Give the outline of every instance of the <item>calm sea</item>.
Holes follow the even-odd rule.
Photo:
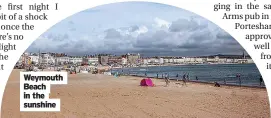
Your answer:
[[[182,80],[184,74],[188,74],[189,76],[189,80],[192,80],[204,82],[217,82],[223,84],[224,84],[226,80],[226,84],[238,85],[240,84],[240,80],[242,85],[251,86],[259,86],[260,84],[260,76],[261,76],[255,64],[215,64],[211,65],[192,65],[170,66],[164,66],[148,67],[132,68],[114,69],[113,68],[112,73],[118,72],[120,73],[133,75],[138,76],[145,76],[145,74],[149,77],[157,77],[157,73],[158,74],[158,78],[162,78],[162,77],[165,73],[169,74],[170,79],[177,79]],[[240,79],[236,77],[237,73],[241,75]],[[195,80],[197,76],[198,80]]]

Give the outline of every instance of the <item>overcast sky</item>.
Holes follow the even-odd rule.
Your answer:
[[[36,52],[40,50],[43,52],[63,52],[72,55],[79,55],[103,53],[119,54],[128,53],[140,53],[144,55],[155,56],[197,56],[217,54],[242,54],[243,49],[234,38],[217,26],[206,19],[188,11],[178,8],[161,4],[141,2],[128,2],[124,3],[118,3],[105,5],[83,11],[69,17],[60,22],[43,34],[29,47],[27,51]]]

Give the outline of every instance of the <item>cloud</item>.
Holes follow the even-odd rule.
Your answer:
[[[140,26],[138,30],[134,31],[138,34],[140,34],[148,32],[148,28],[145,26]]]
[[[189,20],[185,19],[179,19],[177,20],[172,22],[172,23],[169,28],[169,31],[174,32],[188,31],[192,31],[200,29],[203,29],[207,27],[207,25],[205,24],[200,24],[194,20],[192,19]]]
[[[134,32],[140,29],[139,28],[138,26],[131,26],[129,29],[130,32]]]
[[[195,15],[186,15],[191,13],[181,10],[177,13],[177,9],[172,10],[175,14],[169,15],[165,12],[163,16],[159,14],[163,14],[158,8],[152,9],[150,13],[146,10],[142,10],[139,14],[138,7],[129,7],[133,10],[124,14],[123,10],[113,9],[119,7],[112,7],[112,10],[105,10],[101,9],[88,10],[85,12],[81,12],[72,17],[57,25],[40,37],[29,47],[28,51],[36,51],[40,50],[44,51],[63,52],[73,55],[79,55],[101,53],[111,53],[116,54],[129,53],[140,53],[144,55],[151,55],[164,56],[168,55],[187,56],[206,55],[220,53],[236,53],[242,51],[243,49],[233,37],[218,27],[216,25],[201,17],[190,17]],[[114,18],[107,15],[117,14]],[[143,9],[144,8],[141,4],[139,8]],[[155,15],[154,11],[159,12]],[[122,16],[118,13],[123,13]],[[145,7],[148,9],[149,5]],[[101,19],[94,19],[99,17]],[[81,18],[76,20],[77,17]],[[125,8],[129,8],[126,5]]]
[[[113,28],[105,30],[96,40],[89,40],[92,38],[90,36],[86,35],[81,36],[80,38],[72,42],[62,43],[63,39],[70,39],[69,35],[65,34],[61,35],[56,35],[50,34],[44,37],[37,40],[31,47],[42,47],[45,45],[37,45],[40,44],[54,44],[52,45],[48,45],[43,50],[51,51],[65,49],[65,51],[73,54],[98,53],[113,53],[118,54],[132,52],[139,53],[143,53],[147,55],[184,55],[209,54],[221,52],[217,50],[222,50],[225,52],[237,51],[241,48],[235,40],[228,34],[222,30],[218,30],[216,33],[206,27],[200,29],[198,24],[194,22],[190,22],[191,25],[183,24],[185,28],[189,26],[190,30],[189,32],[186,32],[187,29],[180,29],[172,31],[172,25],[182,27],[182,24],[175,25],[174,22],[180,22],[180,20],[176,20],[178,21],[173,21],[171,27],[168,28],[168,30],[158,29],[154,32],[150,32],[146,26],[140,26],[140,27],[136,25],[128,27],[124,27],[115,29]],[[228,48],[233,46],[235,48]]]
[[[169,28],[170,24],[170,23],[162,19],[156,17],[154,20],[155,22],[154,26],[158,28],[163,28],[164,29],[165,28]]]
[[[216,36],[216,38],[223,39],[235,39],[233,37],[224,31],[220,31]]]
[[[119,32],[115,29],[109,29],[105,31],[106,33],[106,34],[105,38],[107,39],[111,39],[114,38],[112,39],[116,38],[120,38],[121,36],[120,32]]]

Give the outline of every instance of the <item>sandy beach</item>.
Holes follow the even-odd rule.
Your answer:
[[[2,118],[89,118],[93,117],[104,118],[167,118],[227,118],[270,118],[270,112],[268,98],[266,89],[255,88],[235,87],[223,86],[218,88],[208,84],[188,83],[187,87],[180,85],[182,82],[171,81],[170,86],[168,87],[164,87],[165,83],[164,80],[152,79],[156,86],[154,87],[143,87],[139,86],[140,80],[143,78],[135,77],[129,77],[125,76],[117,78],[113,76],[101,75],[83,74],[69,75],[68,81],[68,85],[54,85],[51,89],[51,98],[61,98],[61,112],[34,112],[30,113],[24,112],[20,112],[19,105],[19,70],[13,70],[6,87],[3,99],[2,112],[1,111]]]

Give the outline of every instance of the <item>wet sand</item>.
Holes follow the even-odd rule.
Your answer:
[[[171,81],[170,86],[168,87],[164,87],[165,83],[163,80],[153,79],[153,80],[156,85],[155,87],[140,87],[139,84],[142,78],[136,77],[129,77],[125,76],[117,78],[112,76],[102,75],[83,74],[69,75],[68,81],[68,85],[52,85],[50,97],[53,98],[61,98],[61,112],[33,112],[35,113],[20,112],[19,105],[19,70],[14,70],[10,77],[4,93],[2,108],[2,118],[89,118],[93,117],[104,118],[145,118],[149,117],[154,118],[162,117],[191,118],[269,118],[270,114],[268,98],[266,89],[254,88],[247,88],[224,86],[218,88],[208,84],[191,83],[187,83],[188,86],[182,86],[182,82]]]

